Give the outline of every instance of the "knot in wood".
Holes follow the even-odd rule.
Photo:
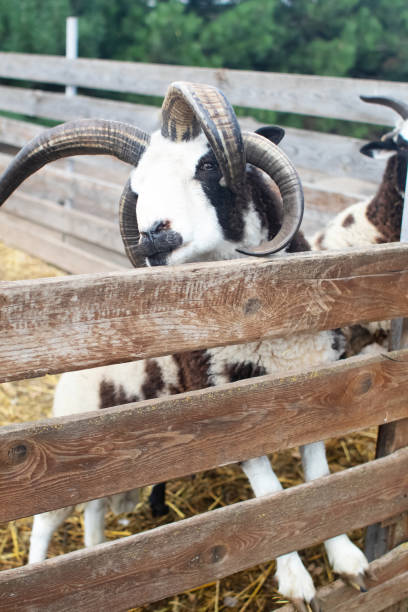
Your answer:
[[[227,551],[226,547],[223,545],[216,545],[210,549],[210,562],[214,564],[219,562],[223,560],[226,555]]]
[[[11,465],[16,465],[26,460],[28,452],[27,446],[23,443],[17,443],[8,450],[9,461]]]
[[[358,390],[361,395],[365,394],[366,393],[371,389],[372,385],[372,380],[371,376],[368,372],[363,374],[362,374],[358,382]]]
[[[248,299],[244,306],[243,310],[246,315],[251,315],[256,313],[260,310],[261,306],[261,301],[257,298],[251,298],[249,299]]]

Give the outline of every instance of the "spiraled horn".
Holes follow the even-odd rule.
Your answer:
[[[405,103],[392,98],[376,96],[365,96],[361,95],[360,98],[362,100],[369,103],[379,104],[390,108],[398,113],[401,117],[404,120],[408,119],[408,105]]]
[[[151,137],[141,130],[129,124],[113,121],[94,119],[85,119],[65,123],[44,131],[23,147],[0,178],[0,206],[22,182],[38,170],[48,163],[64,157],[93,154],[110,155],[135,166],[149,143]]]
[[[175,82],[169,87],[162,106],[162,135],[176,142],[188,141],[196,137],[203,130],[213,150],[227,185],[235,193],[241,189],[245,176],[245,155],[240,128],[237,121],[234,110],[222,92],[216,88],[208,85],[183,82]]]
[[[119,208],[119,219],[121,236],[125,249],[127,255],[134,267],[141,267],[144,263],[145,257],[140,254],[139,241],[140,236],[138,226],[136,212],[136,208],[138,196],[132,190],[130,186],[130,178],[126,184],[121,196]]]
[[[243,132],[243,138],[246,150],[247,161],[266,172],[276,183],[280,191],[283,203],[283,218],[282,225],[277,235],[271,240],[249,250],[243,249],[236,249],[242,254],[257,256],[266,256],[281,250],[290,243],[298,230],[302,220],[304,207],[303,189],[297,171],[282,150],[265,138],[255,133]]]

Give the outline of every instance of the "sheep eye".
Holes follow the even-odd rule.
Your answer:
[[[213,170],[215,168],[215,164],[210,162],[204,162],[202,165],[202,169],[205,170]]]

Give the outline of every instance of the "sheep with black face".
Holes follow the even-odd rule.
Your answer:
[[[316,250],[325,250],[360,246],[399,241],[404,197],[406,184],[408,155],[408,105],[402,102],[391,98],[362,96],[363,101],[379,104],[393,109],[401,116],[394,130],[384,136],[378,141],[373,141],[366,144],[360,149],[361,153],[369,157],[388,160],[377,192],[371,199],[351,205],[340,213],[330,222],[326,228],[315,234],[311,240],[312,248]]]
[[[394,130],[386,134],[378,141],[372,141],[366,144],[360,149],[360,153],[375,159],[388,159],[378,190],[372,198],[351,205],[335,216],[327,226],[315,234],[310,240],[313,250],[325,250],[347,248],[399,241],[407,176],[408,150],[408,105],[401,101],[385,97],[371,97],[361,96],[362,100],[391,108],[398,113],[399,119]],[[366,324],[362,330],[362,326],[354,327],[351,334],[350,330],[346,333],[350,338],[350,352],[356,352],[365,344],[364,352],[381,352],[387,345],[387,337],[390,327],[390,320],[372,323]],[[405,330],[405,343],[408,338]]]
[[[162,129],[150,137],[134,127],[113,122],[95,121],[76,122],[52,129],[24,148],[0,181],[0,204],[28,176],[49,161],[72,154],[109,153],[135,166],[121,199],[120,224],[126,252],[136,266],[144,258],[148,265],[168,265],[194,261],[220,260],[247,255],[268,255],[282,251],[301,251],[310,248],[299,231],[303,208],[303,194],[296,171],[284,154],[265,137],[252,133],[241,134],[232,108],[221,93],[213,87],[176,82],[169,89],[162,108]],[[318,365],[339,359],[342,353],[342,336],[330,331],[217,348],[64,374],[61,378],[55,395],[54,415],[68,414],[198,389],[270,373],[294,371],[300,367]],[[277,558],[277,579],[281,593],[293,600],[300,610],[305,610],[306,602],[318,611],[313,581],[295,551]],[[360,585],[368,563],[363,554],[345,535],[339,535],[324,542],[334,571]],[[30,561],[44,559],[52,532],[72,509],[68,508],[35,517],[32,535]],[[256,496],[279,491],[282,487],[267,458],[263,456],[246,461],[242,465]],[[304,446],[301,451],[306,481],[329,473],[323,441]],[[86,542],[94,544],[103,540],[103,517],[107,500],[88,502],[85,513],[89,536]]]

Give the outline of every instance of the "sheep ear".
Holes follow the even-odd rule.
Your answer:
[[[276,145],[278,145],[281,141],[285,135],[285,130],[278,126],[263,126],[254,132],[266,138]]]
[[[388,138],[385,140],[377,141],[373,141],[367,144],[360,148],[360,151],[362,154],[372,158],[379,159],[387,159],[397,151],[397,146],[392,138]]]

